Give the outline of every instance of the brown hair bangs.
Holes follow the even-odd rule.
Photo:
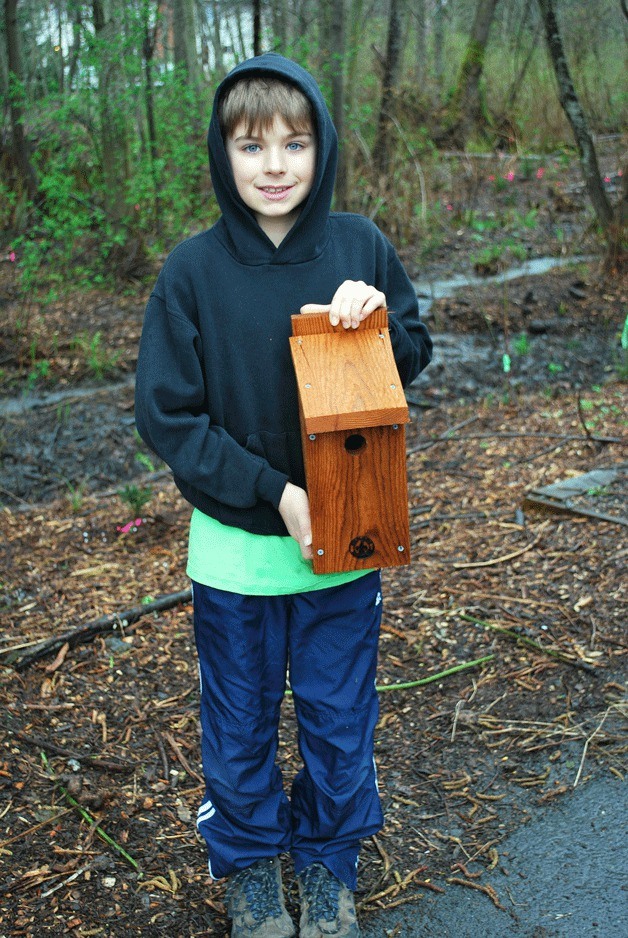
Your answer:
[[[219,105],[219,120],[223,138],[232,135],[240,123],[244,122],[247,136],[252,136],[255,130],[267,131],[272,125],[277,115],[281,116],[294,133],[314,133],[313,107],[309,100],[297,87],[278,79],[257,77],[243,78],[233,84],[224,94]]]

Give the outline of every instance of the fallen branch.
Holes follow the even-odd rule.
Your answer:
[[[510,629],[485,621],[461,612],[457,615],[464,620],[469,621],[476,625],[495,631],[516,642],[527,646],[542,654],[555,658],[563,662],[584,670],[590,673],[596,673],[596,669],[587,663],[570,657],[563,652],[558,651],[546,648],[534,640],[515,632]]]
[[[571,442],[594,442],[606,444],[621,444],[626,445],[627,437],[611,437],[592,435],[572,434],[566,435],[546,432],[499,432],[480,434],[467,434],[459,436],[452,435],[456,427],[434,439],[408,450],[408,454],[427,449],[439,443],[448,442],[464,442],[472,440],[521,439],[550,439],[559,440],[564,443]]]
[[[485,885],[458,877],[449,877],[447,880],[448,883],[468,887],[479,891],[487,895],[498,909],[505,911],[507,911],[504,906],[500,903],[496,892],[493,887],[489,885]]]
[[[407,450],[407,455],[411,455],[417,452],[428,449],[440,442],[445,442],[456,438],[452,436],[456,431],[480,419],[479,415],[475,415],[450,428],[438,437],[424,443],[418,445]]]
[[[481,658],[469,662],[465,662],[424,678],[409,682],[386,685],[376,685],[376,691],[379,692],[410,689],[437,681],[456,673],[478,666],[494,659],[495,654],[490,654]],[[285,691],[287,696],[293,696],[293,692],[290,688]]]
[[[11,844],[23,839],[28,841],[33,834],[47,825],[55,822],[71,812],[73,808],[66,808],[40,822],[24,831],[10,837],[0,843],[0,853],[4,852],[11,853],[4,849]],[[10,884],[2,888],[2,892],[10,890]]]
[[[587,517],[616,524],[623,526],[628,526],[628,520],[624,518],[592,510],[582,506],[573,507],[565,502],[561,502],[555,499],[547,498],[534,493],[530,493],[524,498],[523,506],[543,511],[551,511],[552,513],[565,514]]]
[[[428,684],[462,671],[478,666],[494,659],[495,655],[491,654],[469,662],[463,663],[424,678],[409,682],[389,685],[377,685],[375,689],[379,692],[397,690],[404,690]]]
[[[135,769],[137,765],[129,763],[125,765],[107,760],[103,760],[90,754],[66,749],[56,745],[41,737],[28,735],[18,730],[15,734],[17,738],[40,749],[46,749],[55,754],[70,759],[74,759],[78,762],[107,771],[118,772],[129,772]]]
[[[191,588],[183,591],[165,595],[154,601],[115,614],[104,616],[84,625],[42,642],[29,653],[20,656],[16,647],[3,650],[2,654],[8,654],[7,664],[13,665],[18,672],[24,670],[37,661],[54,654],[67,642],[70,648],[90,641],[97,636],[122,629],[149,614],[166,610],[175,606],[191,602],[192,596]]]
[[[588,736],[585,742],[579,767],[573,784],[573,788],[577,787],[581,777],[589,745],[593,739],[602,728],[613,707],[611,705],[604,714],[600,722],[592,734]]]
[[[527,545],[509,554],[496,558],[490,560],[471,562],[453,563],[453,567],[457,569],[481,567],[491,566],[511,560],[521,555],[536,546],[550,522],[546,520],[540,527],[535,538]]]
[[[54,785],[60,792],[66,800],[88,823],[95,831],[102,840],[112,847],[140,874],[140,868],[136,860],[132,857],[112,838],[99,826],[97,822],[70,794],[65,787],[55,780],[46,755],[42,750],[41,757],[46,770]]]

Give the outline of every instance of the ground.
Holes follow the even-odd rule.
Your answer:
[[[407,434],[413,564],[384,571],[385,605],[379,672],[381,714],[377,734],[377,765],[387,827],[364,845],[358,899],[364,922],[377,910],[439,894],[455,881],[485,891],[486,903],[510,903],[482,883],[486,869],[501,865],[500,846],[509,832],[595,775],[623,778],[626,733],[623,685],[625,652],[625,477],[586,492],[574,507],[617,518],[607,521],[572,512],[541,511],[525,499],[533,489],[596,469],[622,466],[626,433],[625,366],[619,339],[626,308],[626,286],[594,262],[507,285],[476,286],[434,303],[427,313],[439,355],[409,394],[412,418]],[[189,600],[127,622],[125,611],[187,588],[184,570],[188,510],[163,469],[133,435],[132,381],[146,285],[129,294],[82,293],[47,309],[18,302],[12,268],[2,265],[5,321],[0,330],[2,344],[0,574],[3,588],[0,687],[0,854],[6,872],[0,885],[0,932],[7,936],[226,936],[222,883],[211,884],[193,819],[202,795],[197,709],[198,695]],[[290,696],[284,705],[279,756],[287,784],[299,766]],[[74,630],[105,615],[118,620],[87,643],[71,637]],[[439,277],[459,268],[454,234],[434,268]],[[29,664],[28,655],[50,636],[66,636],[53,653]],[[480,367],[469,341],[479,342],[485,356]]]

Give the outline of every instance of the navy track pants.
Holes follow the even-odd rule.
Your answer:
[[[373,735],[379,712],[375,681],[381,609],[380,575],[374,572],[337,587],[286,596],[244,596],[193,583],[195,634],[201,681],[202,753],[206,792],[196,823],[208,846],[210,876],[220,878],[252,864],[257,860],[290,851],[298,873],[312,862],[320,862],[354,891],[360,840],[377,832],[383,825],[373,754]],[[285,793],[277,760],[279,711],[285,688],[288,663],[298,727],[298,743],[303,766],[293,781],[290,800]]]

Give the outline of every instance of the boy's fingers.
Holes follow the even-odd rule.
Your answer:
[[[344,328],[357,327],[359,320],[359,315],[362,307],[362,303],[357,297],[346,296],[339,299],[338,303],[332,303],[332,307],[330,313],[330,319],[333,325],[341,323]]]
[[[312,543],[312,539],[311,535],[306,535],[301,545],[301,551],[302,555],[305,560],[310,560],[313,558]]]
[[[331,307],[329,304],[325,305],[317,304],[306,304],[300,308],[300,314],[317,313],[325,313],[330,311]]]

